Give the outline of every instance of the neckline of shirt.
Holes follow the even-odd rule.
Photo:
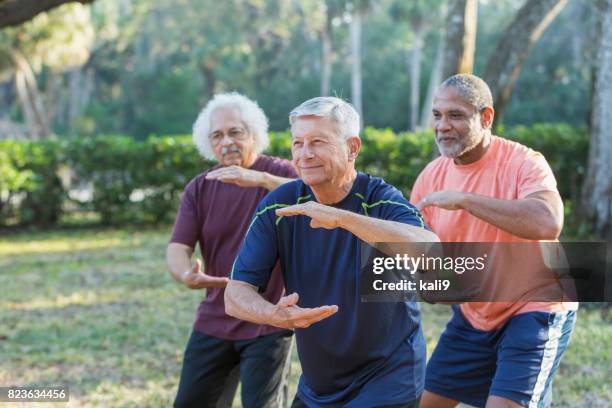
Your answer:
[[[329,206],[338,208],[343,206],[354,194],[359,188],[363,178],[368,176],[366,174],[359,171],[357,171],[357,175],[350,190],[346,196],[341,200],[333,204],[324,204]],[[306,188],[308,192],[311,196],[313,201],[319,203],[312,189],[307,185],[300,179],[300,180]]]

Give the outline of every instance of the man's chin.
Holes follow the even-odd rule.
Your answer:
[[[451,152],[447,152],[439,151],[441,156],[451,159],[455,159],[461,156],[461,154],[459,153]]]
[[[302,175],[300,178],[304,183],[305,184],[311,187],[316,186],[322,183],[324,181],[319,177],[315,177],[306,175]]]
[[[455,159],[461,156],[461,155],[465,152],[461,151],[461,147],[456,147],[454,146],[450,148],[442,147],[438,144],[437,146],[439,152],[441,156],[448,158]]]

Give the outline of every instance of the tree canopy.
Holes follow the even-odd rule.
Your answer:
[[[0,55],[21,54],[32,72],[18,74],[14,58],[0,58],[0,117],[24,123],[48,122],[48,133],[90,135],[101,133],[123,133],[142,139],[150,134],[188,133],[197,113],[214,92],[236,90],[256,99],[268,114],[272,130],[286,129],[289,108],[324,91],[350,100],[357,80],[360,84],[364,125],[398,130],[415,129],[427,124],[432,89],[441,81],[446,22],[451,2],[442,0],[352,2],[337,0],[229,0],[221,2],[210,0],[98,0],[88,5],[68,4],[40,14],[18,26],[0,30]],[[587,122],[594,43],[595,6],[589,0],[574,0],[567,5],[530,46],[507,105],[503,123],[566,122],[576,125]],[[528,0],[479,1],[473,72],[484,77],[491,58],[497,54],[504,34]],[[356,12],[361,13],[360,41],[351,43],[351,27]],[[8,7],[51,4],[46,2],[0,0],[0,10]],[[356,43],[359,47],[360,72],[355,70]],[[16,88],[18,78],[23,86]]]

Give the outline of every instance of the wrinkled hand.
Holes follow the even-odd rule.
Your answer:
[[[201,271],[201,261],[198,259],[192,269],[185,272],[182,277],[182,281],[187,287],[191,289],[214,288],[225,288],[230,280],[224,277],[217,277],[211,276],[206,274]]]
[[[462,209],[461,203],[465,197],[465,193],[452,191],[443,190],[431,193],[427,195],[416,205],[419,210],[429,206],[436,206],[448,210],[457,210]]]
[[[333,207],[321,204],[313,201],[308,202],[287,207],[276,210],[276,215],[281,216],[305,215],[311,218],[310,226],[313,228],[321,228],[332,229],[337,228],[340,226],[339,222],[342,211]]]
[[[260,187],[263,183],[264,176],[263,172],[247,169],[243,167],[235,165],[223,167],[210,172],[206,175],[206,180],[218,180],[225,183],[235,184],[242,187]]]
[[[270,317],[270,324],[274,326],[286,329],[306,328],[313,324],[326,318],[337,312],[339,306],[335,305],[329,305],[312,308],[302,308],[296,305],[300,297],[296,292],[290,295],[282,297],[275,306]]]

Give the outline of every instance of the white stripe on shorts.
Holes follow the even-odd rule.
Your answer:
[[[545,388],[546,383],[549,377],[557,355],[557,352],[564,324],[568,317],[569,312],[564,312],[560,313],[556,313],[553,324],[548,329],[548,339],[545,345],[544,353],[541,364],[540,369],[529,405],[529,408],[537,408]]]

